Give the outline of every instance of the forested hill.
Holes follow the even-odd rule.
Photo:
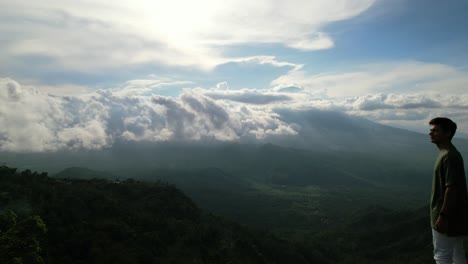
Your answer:
[[[72,264],[98,263],[289,263],[339,264],[362,263],[382,264],[399,263],[421,264],[431,262],[431,239],[427,208],[412,210],[396,210],[373,205],[355,212],[343,221],[327,220],[342,223],[318,230],[312,226],[300,227],[293,213],[288,219],[290,228],[274,234],[234,223],[228,220],[205,213],[177,188],[162,182],[142,182],[131,179],[124,180],[53,178],[27,170],[22,172],[4,166],[0,168],[0,263],[68,263]],[[282,204],[274,202],[276,207]],[[237,206],[248,206],[244,203]]]
[[[307,261],[292,245],[265,232],[255,231],[220,218],[204,213],[187,197],[173,186],[162,183],[145,183],[129,179],[121,182],[98,179],[79,180],[50,178],[45,172],[40,174],[29,171],[18,172],[14,169],[3,166],[0,169],[0,263],[65,263],[69,264],[80,263],[309,263],[314,260],[312,255]]]

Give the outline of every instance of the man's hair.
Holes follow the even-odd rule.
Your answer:
[[[454,134],[455,135],[457,128],[457,124],[450,119],[445,117],[437,117],[430,120],[429,124],[432,125],[438,125],[444,132],[448,132],[451,134],[450,138],[453,138]]]

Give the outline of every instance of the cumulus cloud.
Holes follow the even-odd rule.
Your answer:
[[[73,101],[67,105],[67,98],[62,98],[43,94],[31,87],[23,87],[12,79],[0,79],[0,115],[1,133],[0,148],[4,150],[23,151],[27,150],[36,151],[45,151],[60,148],[65,146],[74,147],[98,148],[107,144],[107,138],[102,134],[103,112],[94,108],[99,107],[94,104],[89,104],[82,108],[73,115],[64,110],[64,103],[70,108],[79,105],[79,102]]]
[[[433,95],[413,94],[372,94],[356,97],[349,97],[342,99],[333,98],[312,100],[308,101],[309,105],[316,108],[326,110],[348,111],[375,112],[381,110],[387,110],[391,111],[398,110],[427,109],[425,110],[448,109],[466,109],[468,105],[468,101],[465,95],[455,99],[454,96],[437,94]]]
[[[422,95],[416,95],[408,94],[410,95],[398,94],[377,94],[371,95],[363,96],[356,98],[353,104],[353,108],[357,110],[361,110],[368,111],[382,109],[404,109],[427,108],[432,109],[442,107],[441,103],[435,100]]]
[[[251,107],[247,105],[233,104],[223,100],[215,100],[194,89],[185,91],[177,98],[141,93],[126,93],[124,88],[104,90],[78,96],[56,96],[43,93],[31,87],[22,86],[12,79],[0,79],[0,151],[53,151],[61,149],[97,149],[110,146],[117,140],[140,141],[177,141],[190,142],[203,140],[216,141],[244,141],[264,139],[270,136],[284,136],[298,134],[294,127],[280,120],[278,115],[268,108]]]
[[[389,96],[383,94],[379,94],[377,95],[370,95],[357,98],[353,104],[354,107],[360,110],[371,110],[382,109],[393,108],[392,106],[385,103],[385,101],[388,97]]]
[[[253,89],[234,90],[236,91],[213,89],[199,91],[212,99],[243,103],[254,104],[272,109],[292,109],[298,111],[313,109],[344,112],[353,115],[365,117],[378,122],[396,124],[399,120],[407,126],[407,122],[418,122],[421,126],[425,126],[429,117],[439,115],[446,116],[450,115],[458,117],[468,106],[468,93],[462,89],[468,81],[462,81],[468,74],[467,72],[448,65],[425,63],[414,61],[403,61],[377,65],[365,65],[355,67],[361,71],[354,71],[316,75],[310,75],[300,66],[293,69],[288,74],[273,81],[270,89],[257,90]],[[444,86],[448,83],[454,84],[451,86]]]
[[[298,67],[271,82],[272,90],[279,92],[288,92],[288,96],[294,96],[294,101],[285,106],[289,109],[303,109],[314,108],[324,110],[338,111],[367,118],[377,122],[408,128],[420,131],[426,128],[428,118],[436,116],[452,116],[460,120],[460,127],[468,128],[465,117],[468,104],[468,94],[465,87],[468,82],[468,73],[465,69],[443,64],[412,61],[402,61],[377,64],[356,66],[348,71],[310,74],[305,69]]]
[[[435,116],[456,117],[461,129],[467,129],[468,93],[459,86],[467,72],[445,65],[410,62],[416,77],[409,75],[408,62],[380,66],[384,71],[378,74],[372,67],[362,66],[360,72],[347,72],[317,76],[308,76],[303,72],[304,79],[292,78],[301,70],[299,66],[286,75],[285,82],[273,82],[270,89],[252,89],[230,90],[227,82],[221,82],[211,89],[201,88],[185,88],[179,96],[170,97],[155,93],[164,87],[191,86],[191,82],[159,79],[154,77],[129,81],[118,88],[94,91],[73,96],[51,95],[33,87],[22,85],[11,79],[0,79],[0,150],[13,151],[52,151],[60,149],[96,149],[110,146],[117,140],[158,142],[163,141],[231,141],[246,142],[301,135],[301,124],[289,123],[278,114],[282,110],[299,112],[312,109],[338,111],[367,118],[378,122],[404,127],[425,127],[429,118]],[[334,96],[330,89],[347,86],[353,87],[364,84],[369,85],[359,94]],[[455,85],[447,89],[441,89],[441,84],[451,83]],[[411,88],[416,85],[426,88],[416,91]],[[357,80],[356,75],[362,76],[363,80]],[[323,85],[312,86],[318,83]]]
[[[280,92],[294,93],[295,92],[301,92],[304,90],[301,86],[293,84],[279,84],[281,85],[274,86],[272,89],[273,91]]]
[[[294,99],[286,94],[277,93],[269,91],[265,91],[249,89],[240,89],[242,90],[228,91],[223,91],[221,92],[217,90],[213,90],[205,91],[204,94],[209,97],[215,99],[220,99],[233,101],[243,103],[259,105],[266,105],[271,104],[277,102],[281,102],[290,101]]]
[[[228,83],[226,82],[222,82],[217,84],[215,89],[218,90],[228,90],[229,88]]]

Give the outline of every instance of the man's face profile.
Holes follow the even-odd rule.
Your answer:
[[[450,133],[445,131],[438,125],[431,125],[430,130],[430,134],[429,132],[431,142],[435,144],[450,142]]]

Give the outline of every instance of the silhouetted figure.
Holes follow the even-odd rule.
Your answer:
[[[437,264],[465,264],[467,263],[463,247],[463,242],[464,236],[468,235],[468,199],[466,181],[463,158],[451,141],[457,129],[457,125],[451,120],[447,118],[438,117],[433,119],[429,123],[431,126],[429,135],[432,143],[436,144],[439,150],[439,154],[435,163],[431,199],[431,222],[433,238],[434,254],[434,258]]]

